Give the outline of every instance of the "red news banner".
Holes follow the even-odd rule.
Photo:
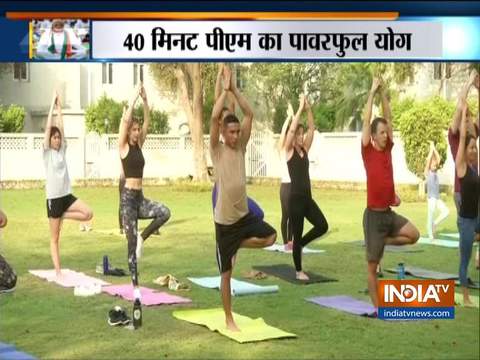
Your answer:
[[[454,307],[454,294],[455,284],[454,280],[378,280],[378,308],[385,308],[398,307],[409,308],[414,308]]]

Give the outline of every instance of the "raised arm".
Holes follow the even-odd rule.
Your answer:
[[[231,73],[227,71],[225,74],[226,78],[224,80],[224,88],[216,100],[213,108],[211,117],[210,122],[210,150],[216,149],[219,143],[220,127],[221,115],[224,103],[229,89],[230,83],[230,79]]]
[[[233,80],[233,76],[231,74],[231,69],[228,68],[230,75],[230,89],[236,101],[239,105],[244,117],[242,122],[241,129],[241,141],[244,146],[247,144],[250,137],[252,127],[253,117],[253,111],[245,97],[243,96],[237,88]]]
[[[289,124],[294,115],[292,106],[289,102],[287,112],[287,116],[283,124],[277,146],[278,150],[279,151],[283,151],[285,146],[286,135],[288,127]]]
[[[297,111],[297,112],[293,118],[293,119],[286,137],[285,144],[285,150],[288,154],[292,149],[296,131],[298,125],[300,120],[300,117],[305,107],[305,98],[303,94],[300,96],[299,107]]]
[[[460,129],[460,138],[458,150],[456,155],[455,164],[458,178],[462,178],[466,175],[467,166],[465,158],[465,147],[467,131],[467,104],[465,101],[462,105],[462,109]]]
[[[428,174],[430,169],[431,163],[432,160],[435,155],[435,150],[433,142],[430,142],[430,147],[429,152],[426,159],[426,163],[424,171],[425,178]]]
[[[392,116],[390,104],[389,100],[387,96],[385,85],[382,82],[380,87],[381,99],[383,116],[387,122],[387,132],[390,139],[393,143],[393,133]]]
[[[55,101],[57,115],[55,123],[56,125],[59,129],[61,133],[62,138],[62,142],[65,143],[64,128],[62,110],[62,105],[60,96],[59,96],[57,92],[56,103]]]
[[[130,124],[132,120],[132,116],[135,105],[136,102],[140,93],[140,86],[137,86],[134,93],[129,101],[128,105],[127,110],[123,113],[119,129],[119,147],[120,155],[123,159],[127,151],[128,137],[128,129]]]
[[[307,114],[307,124],[308,128],[306,136],[304,142],[304,147],[307,152],[308,153],[310,149],[313,142],[314,135],[315,129],[314,120],[314,116],[312,111],[311,106],[306,98],[304,99],[305,107]]]
[[[372,85],[368,95],[368,97],[364,112],[364,120],[362,130],[362,146],[366,146],[370,143],[371,139],[371,132],[370,123],[372,115],[373,100],[378,89],[380,85],[380,80],[377,78],[373,78]]]
[[[450,127],[453,134],[456,134],[459,129],[462,118],[463,104],[467,102],[468,93],[472,85],[477,84],[479,80],[478,79],[479,75],[476,69],[472,70],[468,79],[465,83],[460,92],[458,98],[456,109],[453,116],[451,125]]]
[[[48,149],[50,146],[50,138],[51,128],[53,125],[53,112],[55,105],[57,97],[57,95],[56,91],[54,91],[49,111],[47,119],[47,122],[45,126],[44,139],[44,149]]]
[[[142,84],[142,86],[140,90],[140,97],[142,98],[143,104],[143,115],[144,117],[142,129],[140,140],[140,147],[142,147],[145,141],[148,131],[150,120],[150,110],[149,106],[145,89]]]

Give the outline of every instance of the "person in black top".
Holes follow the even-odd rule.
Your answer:
[[[309,172],[309,166],[308,153],[312,144],[315,130],[313,114],[310,105],[303,95],[300,98],[300,103],[299,108],[290,126],[285,143],[285,147],[287,164],[291,181],[291,187],[289,205],[289,211],[293,237],[293,258],[296,271],[296,278],[300,280],[309,280],[308,275],[302,271],[302,250],[308,243],[324,234],[328,231],[328,224],[324,215],[312,197]],[[306,109],[308,122],[308,130],[304,140],[304,127],[299,122],[302,111]],[[305,217],[314,227],[302,237],[304,222]]]
[[[140,292],[138,286],[137,261],[141,256],[144,241],[170,218],[170,210],[163,204],[146,199],[143,194],[142,187],[143,170],[145,162],[141,148],[145,141],[150,119],[150,113],[146,93],[141,83],[136,89],[127,109],[122,118],[119,133],[119,149],[125,181],[121,196],[122,225],[128,242],[128,262],[134,288],[134,298],[140,300]],[[133,110],[139,95],[143,101],[144,119],[142,128],[140,128],[139,120],[133,117]],[[145,229],[140,235],[138,232],[138,219],[154,219]]]
[[[457,174],[460,181],[460,193],[461,199],[458,220],[458,226],[460,234],[460,256],[459,277],[463,292],[464,306],[474,306],[469,297],[468,284],[468,268],[475,236],[475,229],[477,225],[479,214],[480,180],[478,169],[475,165],[478,155],[478,151],[475,137],[467,133],[467,103],[463,102],[461,126],[460,127],[460,141],[455,162]]]

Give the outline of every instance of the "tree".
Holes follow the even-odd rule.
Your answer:
[[[442,159],[440,168],[446,160],[447,146],[445,135],[451,120],[454,110],[454,104],[448,102],[440,97],[436,96],[426,101],[412,103],[409,99],[410,108],[402,113],[398,120],[398,125],[404,144],[407,165],[408,169],[418,177],[423,178],[426,158],[429,150],[429,142],[433,141]]]
[[[8,107],[4,107],[0,106],[0,132],[11,133],[18,133],[22,131],[24,126],[25,115],[26,113],[24,107],[17,105],[13,104]]]
[[[110,98],[103,94],[97,101],[89,106],[85,111],[86,127],[88,131],[95,131],[101,134],[108,133],[117,133],[118,131],[123,109],[123,107],[127,105],[127,101],[118,102]],[[169,132],[168,119],[167,113],[150,108],[150,119],[149,133],[156,134],[163,134]],[[134,115],[142,120],[143,114],[143,106],[139,103],[134,110]]]
[[[194,180],[199,181],[206,181],[208,178],[203,135],[204,131],[203,126],[205,116],[210,116],[211,109],[204,109],[206,93],[212,94],[215,82],[216,70],[216,64],[198,63],[189,63],[161,64],[159,63],[150,65],[150,70],[159,88],[169,90],[169,95],[173,97],[178,94],[183,109],[187,118],[193,145],[193,156],[195,172],[194,176]]]

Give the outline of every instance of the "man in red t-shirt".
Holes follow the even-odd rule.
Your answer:
[[[458,97],[457,107],[452,119],[452,122],[448,131],[448,141],[453,159],[455,160],[459,145],[460,139],[459,130],[462,113],[463,104],[467,102],[468,94],[471,88],[475,87],[480,91],[480,77],[478,72],[474,69],[472,70],[468,79],[465,83]],[[473,118],[471,111],[468,108],[467,113],[467,132],[476,138],[478,138],[480,134],[480,114],[476,124]],[[457,211],[457,220],[461,204],[461,200],[460,191],[461,191],[459,179],[455,169],[454,196],[454,201]],[[479,258],[480,246],[476,254],[476,267],[479,268],[480,262]],[[477,163],[477,172],[478,168],[478,160]]]
[[[418,229],[407,219],[391,210],[390,206],[397,206],[401,203],[395,193],[391,152],[393,145],[393,132],[390,106],[381,79],[374,78],[366,106],[362,134],[362,156],[367,177],[367,207],[364,212],[363,223],[368,265],[368,288],[373,305],[378,308],[377,293],[377,267],[382,258],[385,245],[401,245],[414,244],[420,236]],[[371,122],[373,101],[376,93],[380,93],[384,118],[378,117]]]

